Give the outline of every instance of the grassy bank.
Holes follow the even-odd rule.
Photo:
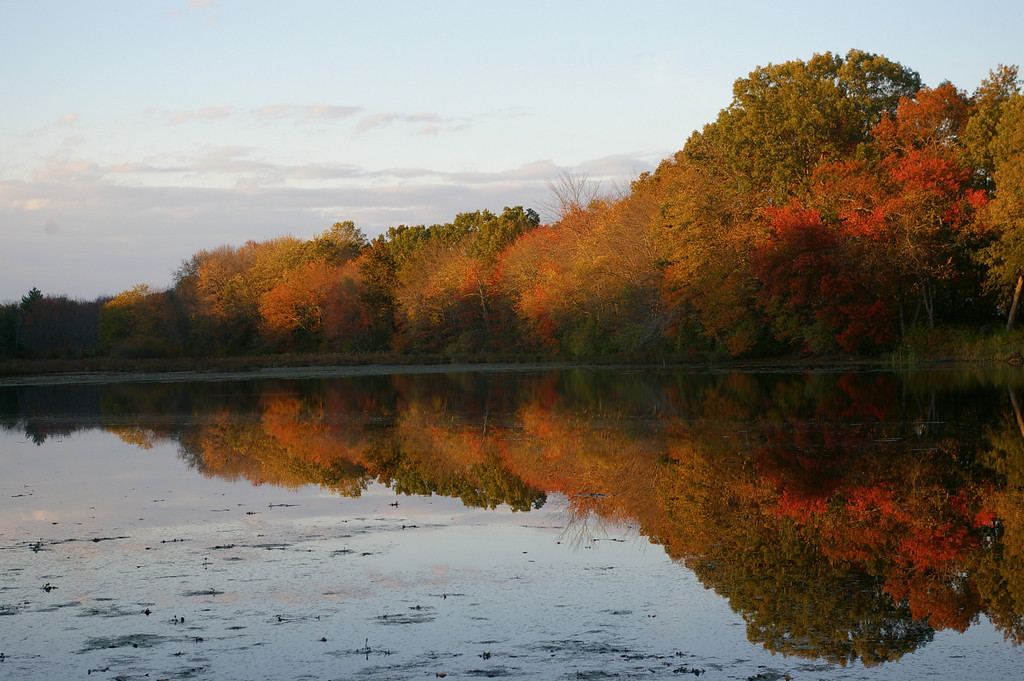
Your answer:
[[[942,328],[938,329],[916,329],[908,333],[891,353],[875,357],[789,357],[736,359],[723,356],[708,356],[697,353],[685,357],[637,356],[610,356],[579,358],[563,358],[529,354],[434,355],[382,354],[342,354],[328,353],[253,355],[225,357],[119,358],[102,356],[72,359],[21,359],[0,361],[0,378],[39,376],[55,374],[152,374],[178,372],[235,373],[275,368],[332,367],[385,365],[396,366],[458,364],[528,364],[535,365],[575,363],[594,365],[628,364],[647,365],[673,364],[678,365],[792,366],[852,364],[888,364],[896,368],[908,368],[919,364],[936,362],[1019,363],[1024,353],[1024,330],[980,332],[977,328]]]
[[[915,329],[906,334],[891,356],[894,366],[910,366],[924,362],[947,361],[1011,363],[1019,362],[1024,351],[1024,330],[1016,329],[1010,332],[1003,330],[980,331],[976,328]]]
[[[131,359],[123,358],[99,357],[68,359],[21,359],[0,361],[0,378],[39,376],[55,374],[155,374],[179,372],[220,373],[236,373],[274,368],[333,367],[385,365],[396,366],[458,364],[510,364],[517,363],[542,364],[555,362],[564,363],[564,359],[530,355],[485,355],[463,356],[381,354],[348,354],[316,353],[312,354],[286,354],[199,358],[189,357]],[[624,363],[623,358],[606,358],[587,363]]]

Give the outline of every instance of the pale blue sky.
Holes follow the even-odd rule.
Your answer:
[[[90,299],[144,283],[164,289],[178,265],[198,250],[287,234],[307,238],[349,218],[371,238],[389,226],[450,221],[459,212],[516,205],[539,208],[548,200],[547,183],[564,171],[583,172],[612,186],[652,168],[730,102],[732,83],[760,65],[856,48],[885,55],[919,72],[928,86],[947,80],[970,93],[997,64],[1024,64],[1024,1],[855,2],[532,2],[404,2],[209,0],[0,0],[0,300],[16,300],[35,285],[45,293]]]

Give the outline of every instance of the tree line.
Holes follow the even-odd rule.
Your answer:
[[[552,184],[554,220],[543,225],[536,210],[520,207],[460,213],[451,223],[393,227],[370,241],[352,222],[340,222],[308,241],[290,236],[200,251],[183,263],[164,292],[138,285],[108,300],[77,302],[41,296],[37,290],[0,310],[0,346],[5,357],[104,353],[126,357],[312,352],[474,355],[523,353],[581,358],[602,355],[691,356],[697,353],[772,356],[791,352],[872,354],[890,350],[915,328],[1012,326],[1024,283],[1024,101],[1017,66],[997,66],[970,96],[948,83],[925,87],[916,72],[883,56],[852,50],[844,56],[828,54],[758,68],[734,83],[732,102],[670,158],[617,191],[605,192],[582,177],[567,175]]]

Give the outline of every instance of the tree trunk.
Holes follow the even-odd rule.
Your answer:
[[[899,318],[900,330],[900,337],[902,338],[906,336],[906,327],[904,317],[904,297],[901,291],[898,297]]]
[[[1024,287],[1024,275],[1019,275],[1017,281],[1011,306],[1008,316],[1007,327],[1006,326],[1007,333],[1011,331],[1014,323],[1020,300],[1022,291]]]
[[[922,285],[922,298],[927,316],[928,320],[929,329],[934,329],[934,302],[932,286],[930,279],[926,279]]]
[[[910,328],[916,328],[919,319],[920,313],[923,303],[923,297],[918,299],[914,314],[910,324]]]

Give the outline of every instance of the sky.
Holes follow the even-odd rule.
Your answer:
[[[1019,0],[807,2],[534,0],[495,1],[281,0],[0,0],[0,301],[17,301],[31,289],[88,301],[142,284],[167,289],[177,268],[198,251],[289,234],[307,240],[339,221],[352,220],[369,239],[396,225],[450,222],[458,213],[520,205],[541,211],[552,202],[550,185],[565,173],[586,176],[611,191],[670,156],[731,102],[732,83],[759,66],[856,49],[877,53],[917,71],[929,87],[948,81],[970,94],[998,64],[1024,64],[1024,3]]]

